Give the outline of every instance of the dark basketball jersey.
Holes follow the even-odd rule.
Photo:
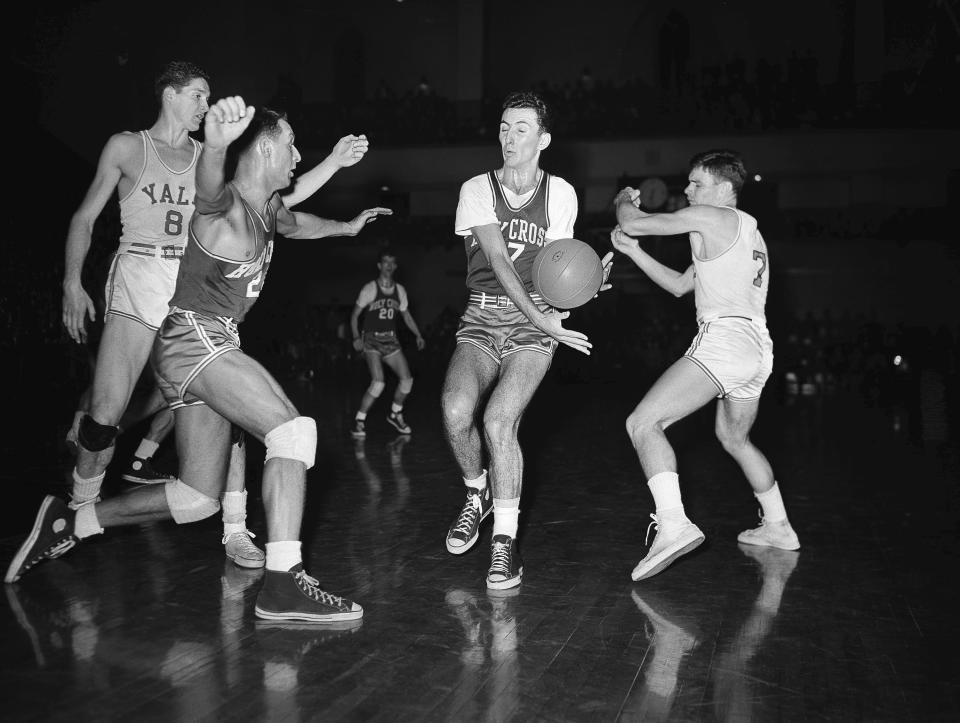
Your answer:
[[[517,208],[511,207],[506,199],[500,182],[495,172],[489,172],[487,176],[494,199],[496,216],[500,224],[502,235],[515,269],[528,292],[534,293],[531,270],[535,257],[544,244],[549,222],[547,209],[550,174],[544,171],[536,189],[529,199]],[[498,281],[477,239],[471,234],[464,237],[467,257],[467,273],[466,284],[469,289],[498,295],[505,293]]]
[[[363,330],[366,334],[373,332],[379,333],[396,331],[396,317],[399,313],[400,305],[398,287],[395,283],[392,292],[385,293],[376,281],[376,298],[368,306],[364,317]]]
[[[190,225],[188,242],[180,266],[175,293],[170,302],[171,306],[213,317],[228,317],[239,323],[256,301],[265,279],[271,259],[276,225],[275,208],[268,202],[265,219],[245,201],[231,183],[226,187],[243,206],[255,231],[256,245],[254,256],[250,261],[238,261],[212,254],[202,246],[195,233],[193,220]]]

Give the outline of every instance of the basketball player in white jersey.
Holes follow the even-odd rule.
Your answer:
[[[469,299],[456,336],[456,347],[448,368],[442,395],[444,429],[466,485],[467,501],[447,532],[446,547],[451,554],[463,554],[477,542],[479,525],[492,509],[494,517],[490,567],[485,582],[489,589],[508,589],[520,585],[523,569],[516,543],[524,461],[517,437],[520,419],[551,364],[558,342],[587,355],[592,346],[584,334],[561,327],[569,313],[550,308],[534,291],[531,272],[533,261],[540,249],[553,240],[573,237],[577,208],[576,192],[568,182],[539,168],[540,154],[551,142],[549,109],[541,98],[532,92],[509,94],[503,105],[499,131],[503,167],[474,177],[461,186],[454,231],[465,240]],[[481,401],[487,400],[483,411],[482,441],[476,420]],[[483,466],[483,441],[489,458],[489,473]],[[603,260],[607,277],[611,253]]]
[[[74,512],[52,495],[45,498],[30,534],[9,566],[5,580],[12,583],[40,561],[61,555],[81,540],[113,527],[160,519],[189,523],[209,517],[219,509],[233,425],[239,425],[264,443],[263,495],[269,537],[264,582],[257,599],[256,615],[262,619],[331,622],[361,619],[364,610],[357,604],[324,591],[302,566],[300,535],[307,472],[315,460],[316,426],[313,419],[301,416],[270,373],[240,349],[238,326],[258,299],[267,277],[276,233],[301,240],[358,234],[369,222],[391,211],[383,208],[367,209],[347,223],[289,211],[277,193],[288,185],[300,158],[290,124],[279,113],[247,106],[239,95],[218,100],[205,119],[205,145],[196,170],[196,208],[169,312],[154,342],[152,358],[165,399],[175,411],[181,479],[80,507]],[[225,174],[227,149],[236,142],[239,156],[235,176],[228,183]]]
[[[769,282],[769,259],[766,245],[753,217],[735,207],[747,173],[740,156],[732,151],[718,150],[697,154],[691,161],[685,192],[690,205],[673,213],[646,213],[639,208],[639,191],[625,187],[614,199],[618,224],[610,236],[614,247],[629,257],[652,281],[678,297],[694,290],[699,331],[685,355],[664,372],[627,419],[627,429],[654,498],[657,513],[651,515],[658,531],[646,557],[632,571],[633,580],[645,579],[660,572],[680,556],[696,548],[704,539],[702,531],[686,517],[681,499],[675,454],[664,433],[667,428],[718,397],[715,432],[723,447],[739,463],[762,509],[761,526],[739,533],[741,543],[796,550],[800,543],[788,520],[778,484],[766,457],[748,438],[757,414],[761,392],[772,368],[772,344],[766,325],[765,304]],[[693,263],[682,273],[664,266],[640,248],[636,236],[689,234]]]
[[[412,388],[413,378],[397,336],[397,316],[401,317],[415,337],[418,350],[422,350],[425,342],[409,309],[409,303],[405,287],[393,280],[397,265],[395,253],[385,248],[379,252],[377,266],[380,272],[378,278],[367,283],[361,289],[350,318],[354,349],[363,352],[371,377],[370,384],[363,394],[351,434],[358,439],[364,438],[367,413],[385,388],[383,364],[388,365],[399,378],[387,420],[400,434],[409,434],[413,432],[403,417],[403,405]],[[362,313],[364,317],[363,334],[361,338],[358,322]]]

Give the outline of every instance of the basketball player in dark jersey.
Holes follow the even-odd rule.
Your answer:
[[[561,322],[570,315],[549,307],[534,291],[530,268],[539,250],[553,240],[572,237],[577,211],[577,196],[569,183],[540,169],[540,154],[551,142],[549,110],[543,100],[534,93],[512,93],[503,104],[499,135],[504,166],[500,169],[472,178],[461,186],[455,229],[465,240],[469,300],[456,335],[457,344],[447,371],[442,397],[445,432],[467,488],[467,500],[448,532],[445,545],[452,554],[463,554],[477,542],[479,524],[492,510],[494,515],[491,561],[485,584],[491,589],[508,589],[520,584],[523,569],[516,543],[523,468],[522,455],[517,436],[520,419],[548,369],[558,342],[589,355],[591,345],[584,334],[562,328]],[[490,486],[483,465],[481,432],[476,423],[478,408],[485,398],[482,433],[489,458]],[[606,278],[612,253],[603,259]]]
[[[270,264],[275,231],[293,238],[319,238],[336,235],[356,235],[366,224],[389,209],[367,209],[348,223],[288,211],[277,192],[288,186],[300,157],[289,122],[270,110],[253,111],[238,95],[218,100],[205,119],[205,144],[196,171],[196,208],[169,313],[155,341],[152,358],[167,402],[175,409],[181,479],[72,510],[54,496],[45,498],[31,533],[14,558],[5,579],[12,583],[39,561],[58,556],[83,539],[110,527],[170,518],[183,524],[216,514],[225,482],[233,424],[260,438],[267,449],[262,484],[268,531],[265,579],[257,600],[256,615],[264,619],[328,622],[361,618],[363,611],[358,604],[323,591],[303,569],[299,537],[305,493],[306,472],[314,463],[317,429],[312,418],[301,416],[274,379],[261,365],[240,350],[237,326],[258,298]],[[241,137],[237,170],[230,184],[224,176],[227,148]]]
[[[70,336],[79,343],[87,339],[86,320],[95,321],[95,305],[81,284],[81,271],[91,244],[94,222],[114,193],[118,193],[122,230],[120,242],[111,264],[105,291],[106,310],[89,399],[77,425],[77,456],[71,493],[71,506],[76,507],[98,500],[107,468],[112,459],[121,424],[156,413],[163,396],[150,395],[139,410],[126,414],[137,382],[145,368],[157,330],[165,318],[173,291],[194,206],[194,173],[201,146],[188,135],[198,130],[207,110],[210,91],[207,73],[197,66],[180,60],[168,63],[154,83],[161,111],[153,127],[137,133],[123,132],[113,135],[104,146],[93,182],[71,221],[67,239],[63,297],[63,322]],[[252,541],[246,527],[245,456],[239,440],[232,452],[231,476],[223,498],[223,542],[227,556],[243,567],[264,567],[265,555]],[[124,477],[136,476],[139,483],[163,483],[176,478],[153,475],[135,467],[141,455],[152,453],[173,424],[170,412],[164,409],[153,418],[146,442],[142,443]]]
[[[366,414],[385,388],[383,363],[392,369],[399,379],[387,420],[400,434],[410,434],[412,430],[403,417],[403,405],[412,388],[413,378],[397,336],[397,315],[401,316],[409,329],[415,335],[418,351],[424,348],[424,340],[411,313],[405,288],[393,279],[397,267],[396,256],[388,249],[381,249],[378,258],[379,277],[363,286],[356,301],[350,321],[355,351],[363,351],[371,377],[370,385],[364,393],[350,434],[359,439],[365,438]],[[363,336],[359,333],[358,320],[364,313]]]

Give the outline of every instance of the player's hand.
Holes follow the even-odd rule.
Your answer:
[[[425,341],[423,337],[421,336],[417,336],[416,339],[416,346],[418,350],[418,351],[422,351],[425,346]]]
[[[205,117],[204,134],[204,143],[214,148],[224,148],[237,139],[248,127],[255,114],[255,107],[247,106],[241,96],[229,96],[220,99],[209,109]]]
[[[369,149],[369,142],[367,138],[364,134],[356,135],[350,134],[340,139],[333,149],[330,155],[337,167],[342,168],[354,165],[361,160]]]
[[[615,250],[628,254],[633,250],[639,248],[639,241],[635,238],[628,235],[621,230],[619,226],[615,226],[610,235],[611,242]]]
[[[561,343],[568,346],[586,355],[590,355],[592,346],[585,334],[572,330],[564,329],[561,322],[570,316],[570,311],[556,311],[544,314],[544,321],[540,329]]]
[[[640,205],[640,191],[630,187],[626,187],[616,194],[614,201],[614,207],[624,202],[629,202],[639,209]]]
[[[353,348],[358,352],[363,350],[363,343],[362,338],[357,338],[353,340]]]
[[[77,285],[64,288],[62,304],[62,321],[70,337],[77,343],[86,343],[87,339],[86,321],[87,317],[93,323],[96,319],[95,307],[90,297],[78,283]]]
[[[601,260],[601,263],[603,270],[602,282],[598,292],[602,292],[612,288],[612,284],[608,283],[609,276],[612,270],[613,257],[614,255],[612,251],[606,254]],[[598,294],[593,297],[595,298],[600,294]]]
[[[392,215],[393,211],[390,209],[382,207],[374,207],[376,208],[367,209],[363,211],[356,217],[348,223],[349,231],[346,235],[356,236],[368,223],[374,222],[379,215]]]

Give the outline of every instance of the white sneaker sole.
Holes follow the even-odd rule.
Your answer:
[[[752,530],[741,532],[736,539],[742,544],[780,549],[790,551],[795,551],[800,549],[800,545],[798,540],[787,540],[780,542],[776,541],[757,535],[752,534]]]
[[[37,514],[32,528],[27,538],[22,544],[10,564],[4,578],[4,583],[13,583],[19,580],[21,576],[17,573],[26,560],[29,552],[31,551],[39,536],[46,511],[55,499],[54,497],[48,495],[44,499]]]
[[[477,530],[473,536],[463,545],[459,546],[451,546],[449,534],[446,540],[446,548],[448,552],[455,555],[459,555],[463,554],[472,548],[476,543],[479,537],[480,527],[482,523],[492,512],[493,508],[491,504],[486,513],[482,514],[477,525]]]
[[[631,574],[631,580],[636,581],[646,579],[660,572],[671,564],[678,558],[690,552],[696,548],[704,541],[705,537],[701,531],[696,526],[692,526],[695,531],[680,538],[671,546],[666,548],[653,557],[644,558],[634,569]]]
[[[266,620],[285,621],[296,621],[316,623],[328,623],[360,619],[363,615],[363,610],[361,606],[359,610],[337,613],[333,613],[320,615],[296,611],[269,611],[256,606],[255,611],[256,617]]]
[[[523,571],[523,567],[521,566],[516,577],[500,581],[491,581],[488,577],[486,581],[486,587],[491,590],[505,590],[517,587],[521,584]]]
[[[242,557],[238,555],[232,555],[226,552],[226,557],[239,567],[250,569],[256,569],[265,567],[265,557],[262,559],[251,559]]]

